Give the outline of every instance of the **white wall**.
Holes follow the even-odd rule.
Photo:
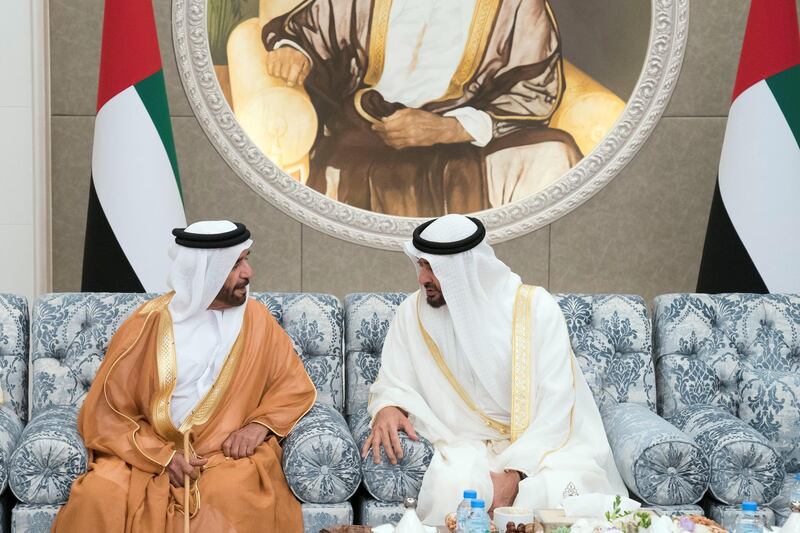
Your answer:
[[[50,285],[49,245],[48,156],[48,114],[46,48],[46,0],[3,0],[3,15],[0,19],[0,292],[9,292],[24,295],[31,301],[37,295],[48,290]]]

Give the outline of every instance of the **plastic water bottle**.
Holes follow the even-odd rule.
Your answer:
[[[456,533],[466,533],[467,529],[467,521],[471,507],[471,501],[477,498],[477,494],[475,490],[464,490],[463,495],[463,499],[458,506],[456,514]]]
[[[796,473],[794,478],[792,490],[790,494],[790,516],[781,528],[781,533],[800,533],[800,473]]]
[[[466,533],[490,533],[490,523],[488,515],[485,508],[485,504],[484,500],[478,499],[473,499],[471,502],[471,507],[467,523]]]
[[[735,533],[763,533],[763,525],[760,517],[756,514],[758,510],[758,505],[754,502],[750,501],[742,502],[740,513],[738,516],[734,527]]]

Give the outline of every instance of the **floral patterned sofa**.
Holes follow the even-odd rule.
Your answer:
[[[702,509],[695,504],[705,495],[709,479],[708,462],[703,451],[690,436],[679,430],[656,414],[655,376],[651,356],[651,327],[644,301],[637,296],[564,294],[555,296],[564,313],[573,348],[600,409],[619,470],[632,493],[648,505],[670,513],[703,514]],[[407,296],[399,293],[365,293],[347,295],[345,302],[346,356],[346,414],[357,443],[361,446],[369,432],[369,420],[366,411],[369,385],[374,382],[378,372],[383,341],[396,308]],[[375,466],[370,456],[362,461],[363,486],[355,502],[357,522],[368,525],[397,521],[402,513],[401,500],[406,496],[416,496],[433,452],[431,444],[425,441],[415,442],[401,435],[405,456],[395,467],[385,461]]]
[[[22,433],[24,425],[28,417],[28,371],[29,317],[27,301],[24,297],[8,294],[0,294],[0,391],[2,391],[2,402],[0,402],[0,532],[4,533],[8,531],[11,510],[13,506],[13,495],[7,489],[9,477],[9,461]]]
[[[19,444],[11,458],[10,486],[19,501],[12,511],[12,532],[48,532],[56,512],[67,499],[72,481],[87,468],[87,454],[76,428],[77,413],[113,334],[126,317],[143,302],[156,295],[84,293],[45,295],[36,300],[33,311],[31,340],[32,380],[32,419],[23,432]],[[360,484],[359,454],[342,414],[344,407],[343,366],[343,310],[336,297],[309,293],[287,294],[262,293],[252,295],[264,303],[289,334],[318,390],[318,402],[283,443],[283,467],[291,489],[302,502],[305,530],[311,533],[334,524],[353,523],[353,511],[349,500]],[[12,355],[6,355],[4,339],[18,352],[22,341],[6,332],[4,319],[0,317],[0,370],[12,364]],[[14,409],[23,420],[26,410],[24,380],[15,374],[12,397]],[[5,457],[2,450],[6,443],[0,439],[0,464]],[[4,427],[5,414],[0,416],[0,426]]]
[[[659,413],[693,437],[709,459],[711,471],[708,510],[714,520],[728,522],[732,511],[744,500],[753,500],[766,507],[767,520],[781,524],[788,516],[790,482],[794,473],[800,471],[800,296],[731,294],[714,295],[671,294],[657,297],[654,304],[655,354]]]

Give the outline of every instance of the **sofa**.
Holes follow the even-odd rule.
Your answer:
[[[599,407],[618,468],[633,497],[665,513],[705,514],[722,521],[744,496],[768,505],[766,519],[780,523],[788,511],[789,475],[798,470],[798,418],[800,414],[800,297],[737,295],[665,295],[655,299],[653,328],[645,302],[638,296],[565,294],[554,295],[564,314],[573,349]],[[318,403],[283,442],[283,465],[290,488],[302,503],[306,532],[341,523],[378,524],[400,520],[403,497],[417,495],[434,447],[422,438],[418,443],[401,436],[406,456],[395,466],[360,458],[359,449],[370,429],[366,409],[370,386],[378,374],[383,341],[397,307],[408,295],[401,293],[362,293],[347,295],[343,305],[333,296],[306,293],[255,293],[290,335],[318,391]],[[13,507],[11,529],[20,532],[45,532],[68,495],[71,482],[86,469],[87,455],[76,429],[76,415],[114,331],[136,307],[155,294],[46,294],[34,302],[29,350],[27,337],[28,315],[24,299],[0,295],[0,385],[8,394],[0,416],[0,477],[5,474],[18,503]],[[31,360],[31,391],[27,392],[27,352]],[[28,397],[32,416],[25,429]],[[6,514],[13,502],[5,490]]]
[[[710,465],[709,497],[705,503],[711,518],[729,524],[736,508],[743,500],[754,500],[763,507],[768,523],[782,524],[789,514],[789,493],[794,474],[800,470],[800,296],[733,294],[669,294],[656,297],[654,305],[655,345],[654,353],[659,413],[694,438],[708,458]]]
[[[638,296],[564,294],[555,296],[564,313],[573,349],[600,409],[619,470],[632,493],[646,504],[667,513],[704,514],[697,504],[705,494],[709,478],[708,462],[702,449],[687,435],[656,414],[656,382],[651,356],[651,327],[645,302]],[[398,293],[363,293],[348,295],[345,300],[346,364],[346,414],[358,446],[362,445],[369,433],[369,418],[366,412],[368,389],[378,373],[383,342],[395,310],[407,295]],[[385,461],[375,466],[370,456],[362,460],[363,488],[355,502],[356,514],[361,524],[372,525],[397,521],[402,511],[402,498],[417,495],[426,469],[433,455],[432,445],[423,439],[416,443],[401,434],[405,457],[394,467]]]
[[[157,295],[137,294],[76,293],[43,295],[35,302],[32,318],[31,349],[32,386],[31,391],[32,415],[10,460],[10,485],[19,502],[12,511],[12,532],[47,532],[58,509],[67,500],[72,481],[87,469],[87,453],[76,427],[77,414],[113,334],[124,320],[142,303]],[[360,484],[359,454],[342,413],[344,406],[343,370],[343,311],[338,300],[332,296],[304,293],[293,294],[255,293],[254,297],[264,303],[294,341],[295,347],[318,391],[317,403],[283,442],[283,466],[290,488],[302,503],[305,530],[311,532],[334,524],[353,523],[353,513],[349,500]]]
[[[29,322],[28,305],[25,298],[9,294],[0,294],[0,393],[2,397],[0,404],[0,532],[5,533],[10,530],[10,517],[13,504],[13,495],[7,490],[10,472],[9,463],[12,454],[17,445],[28,417],[28,374]]]

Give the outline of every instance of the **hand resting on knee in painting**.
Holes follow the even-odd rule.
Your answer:
[[[396,407],[389,406],[380,410],[375,417],[371,432],[362,449],[362,459],[368,456],[371,447],[374,463],[378,465],[381,461],[380,450],[382,444],[391,464],[396,465],[398,461],[404,457],[402,446],[397,432],[402,429],[414,442],[419,440],[413,427],[405,412]]]

